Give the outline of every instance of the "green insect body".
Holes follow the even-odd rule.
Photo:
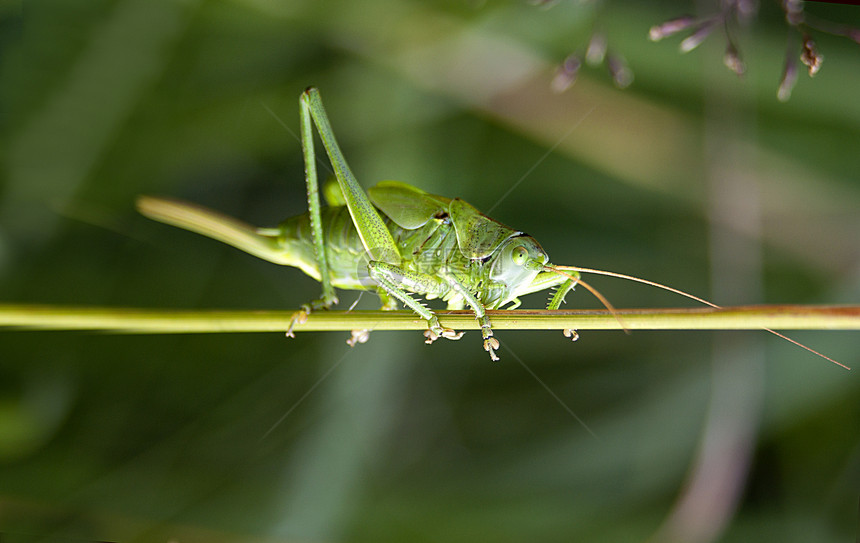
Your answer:
[[[465,245],[476,237],[452,218],[452,209],[468,209],[465,202],[428,194],[406,184],[388,181],[368,190],[371,200],[382,213],[383,222],[391,234],[401,258],[400,269],[405,273],[398,279],[407,285],[409,291],[432,299],[439,298],[448,303],[448,309],[462,309],[466,301],[461,293],[439,277],[444,271],[454,277],[488,309],[495,309],[510,303],[518,304],[517,297],[533,290],[522,291],[524,287],[530,287],[540,271],[514,264],[514,257],[538,259],[546,263],[549,259],[534,239],[495,222],[494,232],[502,241],[492,240],[492,246],[484,248]],[[362,258],[366,253],[346,206],[331,206],[320,210],[326,252],[332,284],[336,288],[351,290],[375,288],[377,284],[367,270],[368,260]],[[273,229],[258,229],[259,234],[273,237],[283,253],[293,255],[294,265],[318,281],[320,276],[312,240],[309,214],[304,214],[290,219]],[[391,204],[398,199],[391,197],[394,193],[424,207],[421,214],[413,212],[406,217],[405,207]],[[560,282],[557,275],[551,274],[556,284]],[[493,220],[479,215],[485,221]]]
[[[297,267],[321,283],[323,296],[305,305],[295,314],[286,333],[291,337],[294,324],[303,322],[311,311],[328,308],[338,302],[334,289],[360,290],[375,289],[381,298],[383,309],[395,309],[398,300],[428,322],[427,344],[441,337],[458,340],[463,333],[441,327],[437,315],[415,296],[447,301],[449,310],[470,307],[481,324],[483,347],[494,361],[499,344],[493,333],[487,309],[518,308],[521,295],[556,288],[546,308],[552,310],[560,308],[566,294],[578,284],[592,292],[625,328],[620,316],[602,295],[580,279],[580,271],[626,279],[670,291],[716,309],[720,306],[691,294],[655,282],[614,272],[578,267],[553,265],[537,241],[480,213],[465,201],[433,195],[401,182],[384,181],[365,192],[352,174],[336,141],[317,89],[309,87],[300,97],[301,136],[309,207],[308,213],[289,219],[275,228],[257,228],[214,211],[193,204],[170,199],[141,196],[136,203],[140,212],[152,219],[200,233],[277,264]],[[331,206],[320,207],[313,134],[315,125],[335,173],[337,184],[323,191]],[[842,367],[848,367],[775,331],[764,329]],[[348,343],[365,342],[369,330],[356,330]],[[564,335],[576,341],[576,331],[564,329]]]
[[[443,299],[450,309],[472,308],[481,325],[484,348],[495,361],[498,344],[485,310],[520,306],[519,296],[558,286],[547,308],[556,310],[579,279],[578,273],[560,273],[550,263],[546,253],[535,239],[485,216],[465,201],[429,194],[413,186],[393,181],[383,181],[365,193],[352,174],[337,144],[317,90],[310,87],[301,97],[302,140],[308,189],[309,212],[287,220],[275,228],[256,228],[193,204],[143,195],[138,201],[138,209],[148,217],[212,237],[269,261],[298,268],[322,283],[323,297],[304,306],[293,322],[301,322],[311,311],[337,304],[334,288],[353,290],[373,289],[379,293],[384,309],[395,309],[397,300],[428,321],[427,343],[441,337],[458,340],[463,334],[441,327],[436,315],[416,298]],[[339,189],[325,193],[337,195],[337,204],[321,208],[313,147],[312,121],[316,125],[335,172]],[[354,331],[350,344],[366,340],[366,331]],[[287,333],[292,336],[292,323]]]

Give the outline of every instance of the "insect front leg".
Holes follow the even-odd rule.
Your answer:
[[[431,275],[407,271],[398,266],[378,261],[372,261],[367,265],[370,275],[390,296],[399,300],[423,318],[428,321],[429,334],[425,333],[426,343],[431,343],[439,337],[453,340],[460,339],[464,333],[445,328],[440,325],[438,318],[432,311],[410,295],[410,292],[434,293],[438,296],[444,293],[446,285],[440,278]]]
[[[522,305],[522,301],[518,298],[514,298],[509,306],[503,309],[509,310],[513,310],[516,309]]]
[[[551,310],[555,310],[559,309],[567,293],[573,289],[577,281],[571,279],[567,279],[560,285],[558,287],[547,305],[547,309]],[[569,338],[573,341],[577,341],[579,337],[578,331],[571,329],[564,329],[563,333],[565,337]]]

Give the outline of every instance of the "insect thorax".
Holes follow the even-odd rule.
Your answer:
[[[444,274],[448,274],[490,308],[497,307],[507,296],[509,290],[506,285],[491,283],[488,270],[491,261],[471,260],[464,256],[458,246],[455,229],[447,216],[430,219],[425,225],[415,229],[405,229],[396,225],[389,218],[384,217],[385,224],[392,234],[402,259],[400,266],[407,271],[440,277]],[[347,208],[338,206],[322,208],[321,217],[326,250],[333,285],[338,288],[350,290],[374,289],[375,284],[367,272],[368,257]],[[318,280],[319,274],[312,246],[310,223],[308,213],[284,221],[280,226],[282,233],[280,240],[286,249],[305,255],[301,269]],[[455,307],[461,306],[461,295],[447,283],[442,283],[438,292],[417,292],[429,299],[440,298]]]

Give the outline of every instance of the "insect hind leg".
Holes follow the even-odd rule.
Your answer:
[[[379,295],[381,303],[380,309],[384,311],[389,311],[396,310],[398,307],[396,299],[391,296],[382,288],[377,288],[377,294]],[[373,329],[360,329],[356,330],[352,330],[350,338],[345,341],[350,347],[354,347],[357,343],[366,343],[369,339],[370,333]],[[350,310],[357,304],[358,300],[350,308]]]

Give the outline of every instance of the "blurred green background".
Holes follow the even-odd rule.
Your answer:
[[[719,30],[692,54],[678,54],[679,37],[650,43],[647,29],[696,6],[672,2],[594,4],[562,0],[547,10],[522,1],[294,0],[45,0],[0,2],[3,185],[0,194],[0,290],[2,301],[164,308],[289,309],[318,296],[318,285],[298,271],[266,263],[205,238],[148,221],[133,211],[134,196],[147,192],[185,198],[267,227],[306,209],[298,124],[298,94],[308,85],[319,86],[348,161],[363,184],[397,178],[437,194],[462,198],[541,241],[555,263],[601,268],[642,276],[712,298],[717,303],[857,304],[860,299],[860,46],[845,39],[815,33],[825,64],[812,81],[803,72],[788,104],[776,101],[788,33],[776,4],[764,3],[755,23],[736,32],[749,73],[740,79],[721,65],[725,41]],[[2,331],[0,335],[0,540],[211,541],[818,541],[846,541],[855,537],[860,493],[860,387],[857,376],[763,332],[586,332],[576,345],[551,332],[500,332],[502,362],[491,364],[476,335],[425,347],[418,333],[375,333],[368,344],[349,350],[345,334],[305,333],[288,342],[279,334],[152,336]],[[611,50],[624,55],[636,77],[630,89],[617,90],[604,68],[583,67],[576,84],[562,95],[550,91],[555,68],[572,50],[583,50],[595,28],[606,32]],[[686,300],[646,287],[598,277],[590,279],[618,308],[690,306]],[[792,333],[793,337],[851,366],[860,367],[857,332]],[[813,4],[807,8],[821,17],[860,25],[860,8]],[[590,295],[580,290],[568,296],[568,307],[598,307]],[[542,307],[545,296],[534,294],[523,307]],[[352,304],[357,293],[342,292],[342,305]]]

